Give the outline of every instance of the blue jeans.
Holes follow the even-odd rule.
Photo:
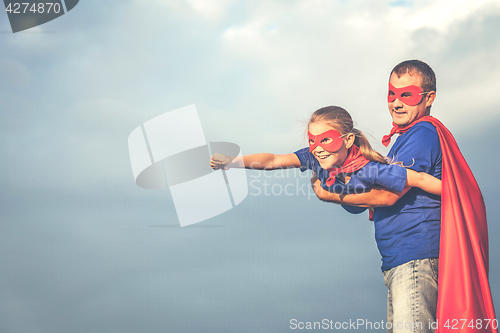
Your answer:
[[[436,321],[436,315],[438,291],[438,271],[439,259],[435,258],[421,259],[411,261],[383,272],[384,276],[384,282],[388,289],[387,310],[387,333],[395,332],[408,333],[418,332],[419,333],[435,331],[433,323]],[[393,324],[391,329],[390,326],[389,322]]]

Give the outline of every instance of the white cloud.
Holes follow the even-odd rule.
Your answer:
[[[326,4],[320,0],[284,2],[276,1],[261,1],[254,4],[245,21],[226,29],[222,36],[225,48],[239,61],[255,64],[256,71],[255,84],[260,94],[265,91],[266,99],[258,102],[264,106],[261,111],[253,107],[255,117],[275,123],[286,119],[307,117],[315,109],[325,105],[337,104],[346,107],[360,127],[380,138],[391,126],[385,99],[386,80],[392,67],[402,60],[419,58],[429,63],[436,70],[440,92],[435,108],[438,116],[445,118],[463,116],[475,105],[485,111],[481,120],[497,116],[492,106],[500,102],[496,95],[487,92],[496,90],[496,78],[500,70],[495,61],[500,50],[498,40],[483,21],[486,15],[500,14],[500,7],[492,1],[466,2],[436,1],[416,2],[411,6],[400,7],[382,3],[375,4],[367,1],[352,3],[330,2]],[[470,91],[472,97],[463,103],[452,104],[447,96],[456,95],[457,91],[450,85],[446,86],[448,75],[457,75],[462,78],[467,77],[471,70],[485,74],[481,82],[469,81],[459,92]],[[476,47],[468,47],[469,41],[480,40],[490,33],[492,40],[480,43],[480,50]],[[470,122],[464,117],[460,117],[457,121],[464,126],[470,126]],[[483,89],[480,85],[489,81],[491,89]],[[463,40],[464,31],[470,35],[467,40]],[[479,99],[472,96],[484,97]]]
[[[211,19],[218,19],[226,10],[228,6],[232,1],[230,0],[186,0],[193,10],[194,10],[202,16]]]
[[[0,43],[0,100],[4,165],[2,176],[3,249],[11,255],[0,258],[7,274],[0,284],[7,297],[0,308],[15,304],[1,326],[14,332],[49,329],[70,332],[83,322],[93,326],[78,327],[83,331],[111,330],[136,332],[183,328],[189,320],[201,332],[209,321],[212,332],[227,329],[228,312],[236,331],[280,330],[283,322],[265,315],[270,303],[287,304],[279,313],[307,318],[320,313],[312,310],[338,308],[346,317],[355,310],[382,318],[385,310],[379,265],[371,228],[363,216],[353,217],[313,198],[251,197],[236,209],[209,222],[228,228],[196,229],[147,228],[151,225],[178,223],[168,192],[146,191],[135,187],[126,146],[130,131],[152,117],[195,102],[208,140],[236,142],[245,153],[262,152],[287,153],[304,146],[304,121],[316,108],[335,103],[348,109],[359,127],[378,139],[391,128],[385,97],[389,70],[401,60],[418,57],[433,66],[438,76],[438,99],[432,111],[456,132],[467,128],[466,136],[487,135],[489,140],[464,140],[472,161],[485,168],[476,176],[492,190],[484,195],[492,201],[499,182],[489,177],[488,166],[495,165],[494,154],[490,163],[484,163],[484,155],[495,150],[499,138],[483,129],[498,122],[500,41],[498,37],[500,10],[491,2],[416,1],[409,7],[391,6],[391,2],[311,0],[276,1],[118,0],[98,5],[83,1],[66,17],[36,29],[61,30],[52,34],[4,34]],[[342,272],[332,270],[324,263],[341,262]],[[366,299],[366,291],[376,287],[381,294]],[[38,318],[21,308],[43,309]],[[254,296],[237,307],[234,303],[248,295]],[[498,278],[492,270],[491,282],[498,284]],[[363,296],[362,310],[354,303]],[[206,304],[218,305],[207,313]],[[328,218],[316,220],[311,212]],[[492,237],[499,233],[492,222]]]
[[[139,0],[133,0],[132,6],[138,8],[146,8],[163,11],[173,12],[182,16],[192,14],[196,15],[210,21],[216,21],[226,14],[229,8],[234,1],[230,0],[187,0],[183,1],[173,0],[150,0],[146,2]]]
[[[395,19],[408,17],[408,27],[413,30],[421,28],[432,28],[444,33],[448,28],[458,22],[467,20],[473,15],[484,10],[493,11],[497,11],[500,7],[499,1],[491,0],[480,0],[476,1],[460,0],[447,0],[437,1],[426,0],[422,1],[418,1],[418,11],[413,8],[401,8],[401,12],[397,12],[393,17]]]

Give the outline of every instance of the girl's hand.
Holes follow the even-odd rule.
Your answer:
[[[225,170],[229,169],[226,165],[232,162],[232,158],[220,153],[215,153],[211,158],[210,164],[212,168],[212,169],[217,170],[221,169]]]

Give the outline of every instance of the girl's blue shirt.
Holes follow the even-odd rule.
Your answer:
[[[321,182],[321,185],[325,190],[339,194],[357,194],[362,193],[376,186],[380,186],[394,191],[401,192],[405,186],[407,175],[406,169],[398,165],[389,165],[371,161],[359,170],[352,173],[349,181],[345,184],[337,178],[332,186],[328,187],[325,182],[329,177],[329,171],[322,168],[316,158],[310,153],[308,148],[304,148],[295,152],[301,163],[301,171],[311,170],[315,172],[318,178]],[[349,212],[360,212],[365,210],[365,208],[351,207],[346,207]]]

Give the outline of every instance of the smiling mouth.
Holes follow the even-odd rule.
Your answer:
[[[320,156],[316,155],[318,158],[323,160],[324,159],[328,158],[328,157],[332,155],[328,155]]]

